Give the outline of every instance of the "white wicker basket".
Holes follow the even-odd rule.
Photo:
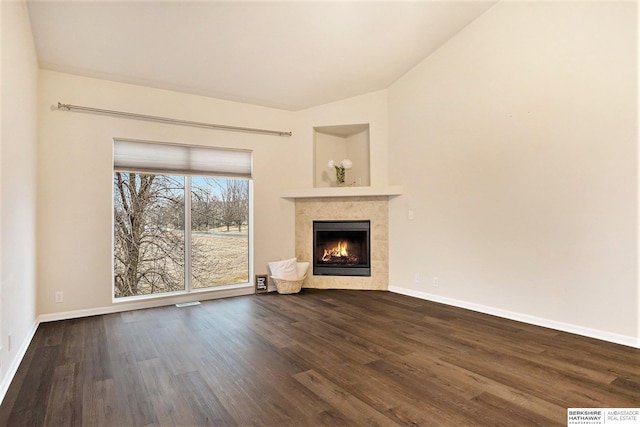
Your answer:
[[[300,291],[303,283],[306,278],[306,273],[304,276],[295,280],[290,280],[276,277],[272,276],[271,277],[275,284],[279,294],[289,294],[301,292]]]
[[[273,276],[270,266],[267,266],[268,274],[272,283],[276,285],[277,292],[280,294],[291,294],[300,292],[303,283],[307,276],[309,266],[310,262],[296,262],[296,269],[298,277],[294,279],[290,278],[285,278]]]

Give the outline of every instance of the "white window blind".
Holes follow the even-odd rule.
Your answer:
[[[115,139],[114,144],[114,170],[121,171],[130,171],[152,173],[173,173],[195,175],[206,175],[251,178],[252,174],[252,155],[250,151],[192,146],[162,143]]]

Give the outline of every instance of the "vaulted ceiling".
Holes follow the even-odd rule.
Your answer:
[[[233,1],[94,1],[27,0],[40,68],[190,93],[294,111],[386,88],[493,5],[497,1],[353,1],[261,1],[255,2]]]

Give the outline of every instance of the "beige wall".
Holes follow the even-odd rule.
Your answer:
[[[348,151],[347,155],[350,160],[352,160],[353,166],[346,174],[346,183],[358,186],[369,186],[370,182],[369,137],[369,133],[368,129],[347,137],[348,145]]]
[[[637,18],[635,2],[500,2],[389,88],[390,180],[404,185],[405,194],[390,201],[390,285],[438,297],[626,337],[638,337],[637,224]],[[414,221],[407,220],[408,209],[414,211]],[[421,283],[415,283],[415,273],[422,275]],[[438,277],[438,287],[433,286],[433,277]]]
[[[207,146],[240,148],[254,150],[254,262],[256,275],[265,272],[267,261],[294,256],[294,205],[280,198],[280,189],[291,180],[292,172],[286,165],[293,163],[294,146],[298,145],[293,113],[179,93],[79,77],[48,71],[40,71],[39,169],[38,186],[39,213],[38,218],[38,259],[39,289],[38,311],[41,315],[64,312],[112,307],[112,141],[114,137],[172,142]],[[292,138],[189,127],[51,109],[57,102],[212,123],[288,131],[295,131]],[[53,303],[56,290],[64,293],[64,303]],[[198,295],[193,298],[202,299],[208,295]]]
[[[0,356],[0,398],[4,395],[9,379],[8,372],[17,369],[21,354],[25,349],[36,322],[36,178],[37,78],[38,68],[25,2],[4,2],[0,4],[1,21],[1,48],[2,68],[0,88],[1,98],[0,199],[0,270],[1,274],[0,299],[0,346],[2,350]],[[11,335],[11,346],[9,346],[9,335]]]

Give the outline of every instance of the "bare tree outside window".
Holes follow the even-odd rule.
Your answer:
[[[217,265],[215,269],[202,269],[198,272],[194,270],[192,276],[192,287],[196,288],[248,282],[248,227],[249,197],[248,180],[196,177],[192,179],[192,255],[208,260],[216,259]],[[237,230],[231,230],[232,225],[237,226]]]
[[[190,179],[192,184],[190,217],[191,223],[191,257],[187,261],[191,268],[191,286],[197,288],[248,282],[248,230],[241,227],[248,222],[248,181],[219,178],[207,178],[114,172],[114,297],[134,296],[185,290],[185,180]],[[238,232],[230,232],[225,214],[225,207],[234,206],[231,225],[238,225]]]
[[[171,176],[114,172],[114,256],[115,296],[120,297],[184,290],[184,178]]]
[[[221,220],[229,232],[231,226],[237,226],[239,232],[242,231],[242,227],[246,222],[248,218],[248,182],[245,180],[240,180],[228,179],[217,183],[220,195]]]

